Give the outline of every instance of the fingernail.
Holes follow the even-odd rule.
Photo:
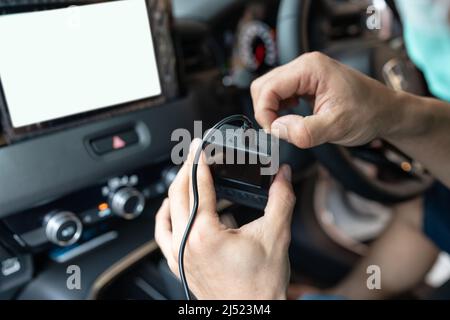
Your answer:
[[[284,124],[282,120],[276,120],[272,125],[271,130],[271,134],[281,139],[287,139],[287,128],[286,124]]]
[[[288,180],[290,183],[292,180],[292,170],[290,166],[288,165],[283,165],[282,170],[283,175],[287,181]]]
[[[287,125],[287,121],[286,121],[285,117],[280,117],[276,119],[273,123],[273,124],[277,123],[277,124],[285,126]]]
[[[192,154],[194,150],[195,146],[195,141],[194,143],[195,139],[190,145],[189,149],[189,153]]]
[[[193,140],[190,146],[190,153],[194,153],[198,148],[201,140],[196,138],[196,139]]]
[[[278,134],[276,133],[279,132],[281,128],[282,124],[280,122],[276,121],[272,124],[271,128],[271,132],[272,130],[274,134]]]

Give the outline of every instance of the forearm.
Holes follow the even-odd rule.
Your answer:
[[[420,162],[439,180],[450,188],[450,104],[434,99],[424,98],[403,93],[399,93],[394,104],[388,107],[396,109],[386,111],[387,122],[390,124],[381,137],[391,143],[414,159]]]

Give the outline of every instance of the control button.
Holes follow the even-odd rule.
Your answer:
[[[112,152],[116,150],[120,150],[136,144],[139,142],[139,137],[135,130],[130,130],[126,131],[102,138],[92,140],[91,145],[95,153],[99,155],[103,155]]]
[[[81,236],[82,230],[82,226],[81,222],[78,217],[74,214],[70,212],[58,212],[60,213],[53,214],[47,217],[46,222],[45,229],[45,233],[49,241],[60,246],[67,246],[72,244],[79,240]]]
[[[56,236],[59,241],[64,242],[69,242],[74,237],[77,232],[77,222],[73,221],[68,221],[61,225],[61,226],[57,232]]]
[[[5,277],[7,277],[16,273],[20,271],[21,269],[21,265],[20,261],[18,257],[12,257],[1,261],[1,274]]]
[[[145,198],[141,192],[134,188],[129,187],[125,187],[117,191],[111,196],[110,201],[112,211],[119,216],[129,220],[136,218],[141,215],[144,210],[145,204]]]
[[[120,138],[125,144],[125,146],[124,147],[139,143],[139,139],[138,135],[135,130],[130,130],[117,135],[116,137]]]
[[[21,269],[21,264],[19,258],[11,255],[4,248],[0,247],[0,275],[4,277],[7,277],[12,275],[20,271]]]
[[[31,280],[32,274],[32,263],[30,255],[19,255],[12,251],[8,251],[0,245],[0,293],[20,286]]]

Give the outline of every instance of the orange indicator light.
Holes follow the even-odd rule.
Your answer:
[[[108,209],[109,207],[107,203],[100,203],[98,207],[99,211],[104,211]]]
[[[413,168],[412,169],[412,165],[408,162],[403,162],[401,165],[401,169],[402,167],[403,171],[407,172],[411,172]]]

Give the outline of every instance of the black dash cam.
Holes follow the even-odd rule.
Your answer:
[[[209,165],[213,174],[216,192],[218,199],[225,199],[237,204],[243,205],[257,209],[265,209],[267,202],[269,189],[274,178],[274,172],[272,154],[272,149],[275,145],[270,136],[261,131],[250,128],[244,128],[231,125],[225,125],[211,133],[211,137],[205,143],[204,151]]]

